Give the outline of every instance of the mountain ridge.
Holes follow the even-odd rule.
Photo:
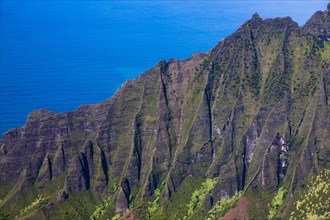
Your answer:
[[[289,17],[262,20],[256,13],[235,32],[222,40],[207,53],[196,53],[184,60],[163,60],[133,80],[125,82],[111,98],[95,105],[82,105],[76,111],[58,114],[44,110],[30,112],[25,125],[5,133],[0,143],[1,210],[9,210],[16,215],[24,217],[26,213],[19,213],[20,209],[26,206],[37,194],[41,194],[48,202],[33,209],[35,216],[40,215],[46,218],[62,218],[73,213],[76,218],[86,218],[92,214],[97,204],[108,199],[112,203],[100,217],[104,218],[131,210],[137,218],[203,218],[214,208],[217,201],[233,197],[242,191],[248,200],[249,218],[267,217],[269,211],[263,200],[270,202],[272,197],[283,185],[290,196],[284,199],[288,206],[277,213],[278,217],[287,217],[293,209],[292,202],[297,199],[295,191],[302,191],[309,176],[314,175],[330,167],[329,102],[330,86],[329,61],[330,51],[329,36],[330,30],[329,11],[315,13],[301,28]],[[190,196],[209,179],[214,180],[214,184],[202,198],[203,202],[186,215],[184,203],[189,203]],[[252,212],[256,207],[260,207],[260,213]],[[85,201],[89,205],[80,204],[77,200]],[[56,208],[62,208],[61,212],[55,213]],[[14,204],[21,199],[21,205]]]

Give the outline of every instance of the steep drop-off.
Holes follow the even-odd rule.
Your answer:
[[[186,60],[176,60],[162,61],[135,79],[122,85],[113,97],[96,105],[83,105],[73,112],[58,114],[44,110],[38,110],[30,113],[25,125],[6,132],[0,142],[0,184],[1,214],[3,218],[57,219],[118,218],[122,215],[140,219],[201,219],[222,217],[242,196],[246,216],[252,219],[261,219],[276,217],[287,218],[294,209],[300,191],[304,192],[308,178],[319,174],[321,170],[330,168],[330,125],[329,116],[330,100],[330,18],[329,11],[319,11],[301,28],[290,17],[263,20],[256,13],[233,34],[222,40],[208,53],[196,53]],[[283,204],[272,205],[272,200],[282,195]]]

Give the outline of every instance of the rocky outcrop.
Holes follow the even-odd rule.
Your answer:
[[[261,176],[262,181],[261,185],[269,190],[271,190],[275,191],[278,187],[281,181],[285,175],[288,167],[288,161],[285,156],[286,153],[288,149],[288,147],[284,139],[277,133],[272,144],[266,152],[263,163],[262,170],[262,178]]]
[[[54,194],[57,201],[64,204],[73,195],[86,192],[92,195],[88,201],[93,202],[95,198],[110,199],[114,205],[111,209],[112,214],[125,212],[130,206],[146,208],[148,199],[154,199],[155,190],[161,190],[162,210],[166,213],[173,198],[188,177],[201,178],[219,178],[213,191],[204,198],[203,205],[210,210],[216,200],[231,197],[239,191],[246,191],[250,186],[267,193],[274,193],[282,183],[288,184],[293,196],[299,182],[312,173],[329,166],[330,145],[329,98],[330,91],[329,52],[330,45],[327,38],[329,31],[329,11],[317,12],[301,29],[290,17],[262,20],[257,13],[234,33],[221,41],[208,53],[197,53],[185,60],[162,61],[135,79],[122,85],[113,97],[96,105],[84,105],[72,112],[57,114],[43,110],[33,111],[28,117],[26,125],[6,132],[0,143],[0,181],[3,186],[4,207],[8,207],[28,189],[43,183],[37,190],[51,198]],[[46,191],[48,185],[53,187],[52,192]],[[71,202],[76,208],[83,205]],[[145,217],[145,211],[138,214]]]
[[[317,11],[307,22],[303,27],[303,31],[306,33],[310,34],[317,37],[318,40],[330,41],[330,30],[329,26],[330,22],[329,13],[330,15],[330,8],[328,3],[328,8],[326,12]]]

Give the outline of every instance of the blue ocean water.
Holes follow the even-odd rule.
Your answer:
[[[124,81],[134,78],[145,70],[155,65],[159,60],[172,58],[183,59],[197,51],[207,51],[223,38],[234,31],[256,11],[263,18],[267,18],[283,16],[291,16],[299,25],[303,25],[316,10],[325,10],[328,0],[312,1],[163,1],[43,1],[23,1],[1,0],[1,32],[0,44],[1,48],[0,79],[0,135],[7,130],[24,124],[29,112],[36,109],[48,109],[56,112],[71,111],[77,108],[81,104],[96,103],[111,96]]]

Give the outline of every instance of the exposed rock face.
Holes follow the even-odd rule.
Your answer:
[[[57,201],[60,202],[64,202],[68,197],[68,195],[66,191],[63,191],[59,193],[58,196]]]
[[[264,158],[262,172],[262,186],[272,190],[276,190],[284,176],[285,176],[288,165],[288,161],[285,157],[285,153],[287,152],[288,148],[284,139],[277,133],[272,144],[269,149],[268,149]]]
[[[303,30],[306,33],[311,34],[315,36],[320,40],[330,41],[330,21],[329,17],[330,11],[330,4],[328,4],[328,8],[326,12],[322,12],[320,11],[316,12],[308,22],[304,25]]]
[[[207,194],[204,199],[203,202],[204,207],[205,205],[206,210],[210,210],[212,208],[213,204],[213,199],[211,195],[209,194]]]
[[[213,192],[204,199],[204,205],[210,210],[214,199],[227,198],[251,185],[267,192],[275,192],[282,181],[289,183],[293,195],[299,181],[305,178],[313,171],[330,166],[330,133],[329,110],[330,78],[329,64],[330,48],[328,36],[330,32],[329,12],[316,12],[302,29],[288,17],[263,20],[256,14],[233,34],[221,41],[209,53],[197,53],[185,60],[162,61],[132,81],[127,81],[112,98],[95,105],[83,105],[73,112],[57,114],[43,110],[31,112],[25,126],[5,132],[0,144],[0,185],[19,184],[21,191],[40,182],[56,183],[54,179],[64,179],[56,182],[58,189],[54,189],[59,202],[65,202],[69,194],[88,190],[104,197],[112,195],[116,213],[124,212],[130,205],[133,197],[136,205],[151,197],[157,188],[162,188],[161,199],[169,200],[188,176],[207,178],[219,177]],[[6,204],[11,202],[11,193],[6,196]]]

